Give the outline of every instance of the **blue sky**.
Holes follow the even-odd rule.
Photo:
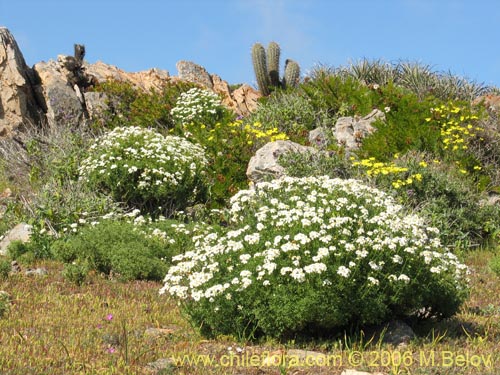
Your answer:
[[[300,63],[304,75],[317,63],[338,66],[364,58],[394,62],[402,59],[430,65],[437,71],[447,71],[486,84],[500,86],[500,1],[494,0],[182,0],[0,0],[0,26],[7,26],[14,35],[29,65],[44,60],[55,59],[58,54],[73,54],[73,43],[85,43],[88,62],[103,61],[129,71],[138,71],[155,67],[168,70],[172,76],[177,74],[175,63],[180,60],[194,61],[231,83],[255,83],[250,56],[251,47],[256,41],[265,44],[273,40],[281,45],[282,59],[291,58]]]

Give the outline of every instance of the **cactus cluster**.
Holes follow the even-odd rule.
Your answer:
[[[252,51],[252,60],[257,83],[261,94],[265,96],[269,95],[271,91],[271,87],[278,88],[295,87],[298,85],[300,78],[300,67],[295,61],[288,59],[285,62],[284,76],[282,80],[280,80],[279,71],[280,47],[276,42],[270,42],[267,49],[267,53],[263,46],[259,43],[254,44]]]

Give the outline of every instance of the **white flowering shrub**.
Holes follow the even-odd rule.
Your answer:
[[[253,190],[241,190],[231,200],[229,227],[218,231],[214,230],[194,238],[194,249],[173,258],[173,265],[168,271],[161,292],[178,298],[187,313],[206,335],[230,334],[246,338],[262,335],[283,338],[293,335],[332,331],[349,326],[379,323],[393,318],[421,314],[444,317],[454,314],[467,294],[466,281],[467,267],[459,262],[456,256],[442,249],[436,229],[428,227],[418,216],[408,215],[385,193],[354,180],[331,179],[327,177],[287,178],[257,184]]]
[[[174,136],[165,136],[152,130],[135,127],[117,127],[96,140],[90,148],[88,157],[82,161],[79,170],[81,178],[90,184],[111,194],[115,200],[137,207],[153,214],[159,212],[169,214],[173,210],[193,203],[202,198],[206,189],[205,174],[204,170],[208,163],[203,148],[182,138]]]
[[[170,112],[173,118],[180,123],[204,123],[202,122],[214,123],[213,120],[218,118],[222,113],[224,108],[218,95],[211,91],[197,88],[192,88],[186,92],[182,93],[177,100],[175,107]]]

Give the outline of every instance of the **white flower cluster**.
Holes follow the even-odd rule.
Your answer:
[[[181,299],[198,301],[204,298],[212,301],[218,296],[226,298],[251,286],[260,285],[268,288],[272,283],[295,282],[301,283],[311,278],[320,278],[319,283],[325,287],[350,278],[364,278],[368,287],[398,283],[402,285],[413,282],[408,275],[417,274],[418,267],[433,273],[447,273],[460,282],[465,279],[467,268],[452,254],[443,250],[434,228],[428,228],[419,217],[412,215],[406,216],[392,198],[379,190],[366,186],[355,180],[332,179],[327,177],[285,178],[257,184],[254,189],[241,191],[232,198],[230,210],[232,229],[222,234],[215,232],[194,238],[195,250],[173,257],[174,264],[166,275],[161,293],[167,293]]]
[[[181,94],[176,103],[175,107],[171,109],[171,114],[174,118],[176,120],[182,123],[185,123],[203,120],[206,116],[215,115],[218,110],[222,108],[220,99],[218,95],[211,91],[197,88],[193,88],[188,91]]]
[[[105,178],[113,173],[122,175],[117,184],[126,184],[134,181],[137,189],[142,190],[167,186],[176,186],[183,182],[187,175],[192,176],[201,172],[208,163],[203,148],[182,138],[174,136],[165,136],[150,129],[145,129],[138,127],[117,127],[96,140],[89,150],[90,156],[81,162],[79,169],[80,177],[88,182],[90,175]]]

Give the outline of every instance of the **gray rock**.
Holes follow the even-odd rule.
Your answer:
[[[69,72],[58,62],[52,60],[48,62],[42,62],[35,64],[34,69],[40,83],[35,89],[39,102],[43,104],[49,126],[75,126],[79,124],[83,121],[85,112],[82,103],[73,87],[68,81]]]
[[[205,68],[199,65],[189,61],[180,61],[175,65],[178,71],[178,75],[180,79],[190,82],[194,83],[199,84],[209,89],[213,89],[213,84],[212,79],[210,75]]]
[[[337,120],[334,129],[334,135],[338,144],[345,147],[349,150],[357,149],[361,145],[362,139],[376,130],[372,125],[375,121],[380,120],[385,121],[385,113],[375,108],[370,114],[362,118],[350,117],[342,117]]]
[[[11,273],[13,273],[13,274],[21,272],[21,267],[16,260],[13,260],[11,263]]]
[[[328,144],[328,138],[326,133],[326,129],[319,127],[309,132],[309,141],[312,146],[315,146],[321,148],[326,147]]]
[[[86,107],[90,120],[94,120],[101,119],[105,113],[109,108],[108,101],[108,97],[105,93],[97,92],[86,92],[83,94],[86,106]]]
[[[147,364],[147,368],[150,370],[156,371],[156,373],[160,373],[161,370],[163,374],[164,372],[162,371],[169,370],[173,370],[177,367],[176,366],[173,360],[169,358],[162,358]]]
[[[41,111],[36,101],[34,92],[32,88],[32,83],[34,78],[32,70],[27,66],[23,56],[13,36],[7,28],[0,27],[0,132],[0,136],[6,136],[26,122],[33,123],[39,123],[41,116]]]
[[[384,375],[384,374],[379,372],[375,373],[360,371],[352,369],[346,369],[340,374],[343,375]]]
[[[250,160],[246,173],[247,177],[254,183],[260,182],[270,178],[280,178],[284,173],[284,169],[278,162],[280,156],[286,153],[292,152],[295,153],[303,153],[308,152],[315,153],[319,152],[316,149],[298,144],[291,141],[278,140],[278,141],[268,143],[255,152],[257,153]]]
[[[32,226],[28,224],[24,223],[20,223],[10,230],[3,238],[0,242],[0,255],[6,255],[8,246],[14,241],[28,242],[30,239],[32,231]]]
[[[0,318],[2,318],[5,314],[9,312],[11,304],[11,299],[10,295],[6,292],[2,290],[0,290]]]
[[[414,331],[404,322],[399,320],[395,320],[387,323],[381,326],[375,327],[375,343],[382,337],[382,343],[390,344],[396,347],[405,345],[409,344],[410,341],[416,337]]]
[[[37,268],[35,269],[29,269],[25,271],[25,275],[28,276],[44,276],[48,274],[48,271],[44,268]]]

